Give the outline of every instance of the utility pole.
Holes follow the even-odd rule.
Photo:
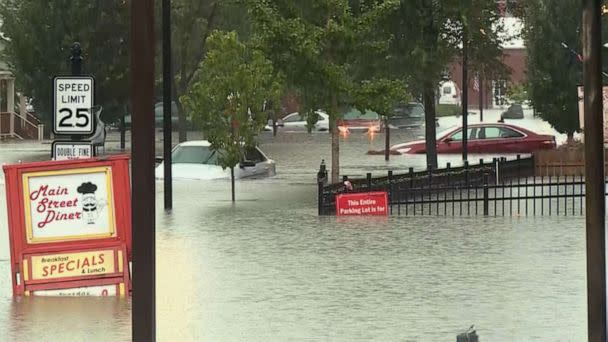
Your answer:
[[[172,210],[172,205],[172,123],[171,119],[172,113],[172,96],[171,88],[172,84],[171,35],[171,0],[162,0],[162,12],[163,18],[162,22],[163,50],[163,133],[164,189],[164,206],[165,210]]]
[[[132,225],[133,229],[132,276],[133,287],[132,298],[132,341],[143,342],[156,341],[156,309],[155,296],[156,292],[155,255],[155,177],[154,173],[155,157],[155,134],[153,108],[154,97],[155,47],[154,0],[131,0],[130,68],[131,74],[132,128]]]
[[[606,341],[607,335],[606,318],[606,274],[605,251],[605,183],[604,160],[603,103],[602,61],[601,54],[602,43],[601,16],[602,0],[583,0],[583,65],[584,91],[585,173],[586,205],[586,239],[587,275],[588,333],[588,341]]]
[[[480,122],[483,122],[483,112],[485,103],[484,102],[483,92],[484,88],[483,89],[484,85],[483,78],[481,73],[480,72],[478,77],[479,87],[479,94]]]
[[[463,24],[463,48],[462,55],[463,53],[462,64],[462,134],[462,160],[467,162],[468,158],[468,47],[469,43],[468,38],[468,28]]]

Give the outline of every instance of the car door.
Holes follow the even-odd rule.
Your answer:
[[[303,119],[299,113],[292,113],[284,118],[283,121],[283,130],[286,131],[301,131],[305,130],[306,124],[306,123]]]
[[[458,129],[458,130],[450,134],[444,138],[439,141],[437,145],[437,153],[462,153],[462,129]],[[468,131],[470,134],[471,130],[469,127]]]
[[[522,143],[525,135],[508,127],[494,126],[487,126],[484,130],[484,139],[481,140],[480,149],[480,153],[519,153],[525,151],[525,147]]]
[[[257,148],[250,148],[245,151],[244,160],[241,164],[241,177],[251,177],[263,175],[267,174],[270,166],[268,162],[266,157]]]

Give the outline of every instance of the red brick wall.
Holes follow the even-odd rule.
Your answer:
[[[509,84],[513,84],[518,85],[524,83],[526,79],[526,59],[527,57],[525,49],[510,49],[504,51],[503,62],[510,70],[510,76],[507,80]],[[468,100],[470,109],[475,109],[479,108],[479,92],[473,89],[473,82],[475,75],[473,67],[469,67],[469,93]],[[462,77],[462,68],[461,61],[457,60],[450,65],[449,70],[452,80],[456,83],[459,88],[459,94],[461,93]],[[490,108],[492,104],[491,92],[492,90],[492,80],[484,80],[484,108]]]

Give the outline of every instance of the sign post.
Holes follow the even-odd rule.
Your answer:
[[[91,158],[97,154],[91,142],[82,141],[84,136],[90,136],[95,133],[97,117],[94,113],[95,99],[95,84],[93,76],[82,76],[82,50],[79,42],[75,42],[71,49],[72,53],[70,57],[72,69],[72,76],[58,76],[54,78],[54,92],[53,96],[54,108],[54,115],[53,134],[61,136],[69,136],[72,141],[54,141],[52,151],[52,159],[57,160],[82,159]]]

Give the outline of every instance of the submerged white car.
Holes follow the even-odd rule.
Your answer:
[[[200,141],[190,141],[179,144],[172,150],[172,178],[177,179],[189,179],[204,180],[230,178],[230,169],[223,169],[217,164],[219,152],[211,150],[209,141],[202,140]],[[257,147],[245,151],[242,161],[235,169],[235,178],[259,177],[274,176],[276,173],[275,161],[269,158]],[[155,168],[155,175],[157,179],[164,179],[164,162],[162,162]]]
[[[297,112],[292,113],[277,121],[277,127],[279,132],[307,132],[307,123],[306,118],[302,116]],[[329,115],[322,111],[315,111],[317,116],[317,120],[316,124],[312,128],[312,132],[325,132],[329,130]],[[270,124],[265,127],[265,131],[273,131],[272,124]]]

